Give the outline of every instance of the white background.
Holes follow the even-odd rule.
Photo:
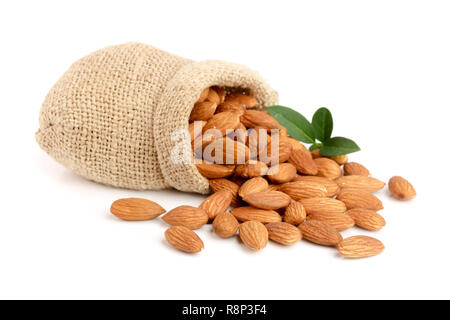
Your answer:
[[[448,1],[155,1],[79,1],[1,1],[0,10],[1,185],[0,228],[0,298],[123,298],[202,299],[423,298],[449,298],[449,180],[448,118],[450,103],[450,8]],[[383,241],[387,250],[380,256],[362,260],[346,260],[338,256],[333,248],[320,247],[303,241],[292,247],[284,247],[271,243],[262,252],[250,252],[234,238],[223,240],[214,235],[209,226],[198,231],[205,243],[205,250],[197,255],[182,254],[168,246],[162,236],[167,227],[161,220],[133,223],[121,222],[109,213],[110,203],[119,197],[138,196],[155,200],[169,210],[181,204],[198,205],[204,197],[175,191],[139,192],[112,188],[90,182],[72,174],[40,150],[34,139],[40,106],[47,92],[74,60],[105,46],[130,41],[140,41],[195,60],[220,59],[245,64],[259,71],[279,93],[281,104],[295,108],[309,118],[318,107],[327,106],[334,113],[335,134],[353,138],[363,149],[350,159],[365,164],[375,177],[386,181],[393,175],[403,175],[415,185],[418,197],[407,203],[392,200],[385,190],[378,194],[384,203],[387,225],[381,232],[371,233],[356,229],[345,231],[343,235],[370,234]]]

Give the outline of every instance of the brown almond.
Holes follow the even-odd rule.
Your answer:
[[[211,188],[214,192],[217,192],[221,190],[227,190],[231,192],[233,196],[231,203],[231,206],[236,207],[240,206],[240,201],[238,197],[238,195],[239,185],[229,180],[225,179],[221,178],[223,179],[215,179],[209,180],[209,184]]]
[[[368,169],[361,164],[360,164],[356,162],[349,162],[344,165],[344,175],[347,176],[353,175],[366,176],[370,176],[370,173]]]
[[[234,173],[234,166],[229,166],[211,163],[209,163],[205,161],[204,160],[201,164],[197,164],[196,166],[198,170],[204,177],[213,179],[229,177],[230,176]]]
[[[308,216],[306,220],[316,220],[324,222],[335,228],[336,230],[341,231],[346,230],[353,227],[355,225],[355,221],[353,220],[351,216],[341,213],[319,212],[321,213],[316,213]]]
[[[344,213],[346,210],[346,205],[341,201],[335,199],[329,198],[311,198],[307,199],[303,199],[300,201],[303,206],[308,214],[312,214],[324,212],[339,213]]]
[[[190,115],[189,122],[195,121],[206,121],[212,118],[216,110],[217,106],[217,104],[210,101],[203,101],[205,102],[200,102],[195,104]]]
[[[228,101],[223,102],[225,103],[220,104],[216,110],[216,113],[224,112],[229,111],[227,112],[232,112],[239,115],[240,116],[244,114],[246,110],[246,109],[245,105],[236,102]]]
[[[205,225],[208,221],[208,214],[202,209],[190,206],[183,205],[173,209],[163,216],[162,219],[163,220],[170,225],[175,226],[184,226],[190,229],[197,229]]]
[[[339,178],[342,174],[342,172],[340,166],[334,161],[330,159],[326,158],[317,158],[313,160],[315,163],[318,169],[317,175],[323,177],[328,178],[332,180]]]
[[[203,128],[204,135],[209,129],[215,129],[221,132],[222,136],[226,135],[228,130],[233,130],[237,128],[240,122],[239,115],[232,112],[223,112],[216,114],[209,119]]]
[[[231,140],[228,136],[208,144],[203,151],[203,158],[208,161],[211,162],[227,164],[242,164],[246,162],[249,158],[249,151],[248,147],[244,144],[238,141]]]
[[[298,181],[296,182],[292,182],[286,183],[281,185],[279,190],[286,194],[294,200],[298,200],[310,198],[321,198],[326,197],[327,192],[326,188],[323,184],[311,181]]]
[[[205,101],[207,99],[209,92],[210,89],[209,88],[205,88],[201,93],[198,100],[197,99],[197,103]]]
[[[236,217],[236,219],[242,222],[254,220],[252,221],[258,221],[262,223],[280,222],[283,220],[277,211],[271,210],[260,209],[250,206],[245,207],[240,207],[230,210],[231,214]]]
[[[361,208],[373,210],[377,211],[383,209],[382,203],[377,197],[370,193],[366,191],[355,189],[343,189],[337,195],[336,199],[342,201],[348,209]]]
[[[123,220],[132,221],[141,221],[154,219],[164,213],[166,210],[156,203],[150,200],[139,198],[126,198],[124,199],[120,199],[113,202],[110,209],[111,213],[117,217]]]
[[[245,245],[251,249],[255,250],[259,250],[265,248],[268,242],[268,232],[265,226],[261,222],[255,221],[249,221],[242,223],[239,227],[239,236],[242,241]]]
[[[223,103],[225,101],[226,95],[227,91],[226,93],[226,88],[222,87],[215,86],[211,88],[216,91],[220,99],[220,103]]]
[[[292,150],[303,150],[308,151],[306,147],[298,140],[291,137],[287,137],[287,140],[291,143],[292,147]]]
[[[215,217],[215,218],[212,225],[213,231],[218,235],[223,238],[229,238],[235,235],[238,229],[239,225],[238,221],[237,220],[233,215],[228,212],[224,212],[219,214]]]
[[[259,157],[261,161],[267,160],[268,164],[270,160],[270,163],[273,165],[279,164],[284,162],[288,160],[290,157],[292,150],[292,144],[288,141],[285,139],[279,139],[278,146],[278,159],[272,162],[271,160],[272,156],[272,151],[273,153],[272,147],[276,148],[275,147],[275,142],[274,144],[275,139],[272,137],[269,143],[267,144],[266,149],[264,149],[259,153]],[[275,153],[274,156],[275,158]]]
[[[299,229],[291,224],[284,222],[278,222],[274,223],[270,223],[265,225],[268,231],[269,239],[280,244],[285,245],[291,245],[301,240],[302,236],[300,229]]]
[[[290,155],[289,162],[293,164],[300,173],[308,175],[316,175],[318,172],[318,168],[316,164],[310,154],[309,151],[301,149],[297,149],[297,150],[292,151]]]
[[[337,156],[333,156],[329,157],[330,159],[335,161],[338,165],[343,165],[347,163],[348,161],[348,156],[346,155],[339,155]]]
[[[259,192],[267,190],[269,187],[268,181],[261,177],[257,177],[250,179],[245,182],[241,185],[238,193],[242,198],[250,194]]]
[[[327,246],[334,246],[342,241],[342,237],[337,230],[326,223],[321,221],[315,220],[308,220],[301,224],[300,224],[299,228],[302,233],[304,239],[317,244]]]
[[[263,111],[255,110],[247,110],[240,118],[241,122],[248,128],[261,128],[265,129],[269,131],[272,129],[280,129],[283,127],[276,120],[267,113]]]
[[[248,132],[248,146],[250,150],[251,154],[251,158],[256,158],[260,153],[265,152],[266,152],[267,147],[270,143],[271,139],[270,133],[269,135],[265,129],[250,129]]]
[[[267,174],[268,168],[266,164],[262,162],[253,160],[249,160],[244,164],[238,165],[236,168],[236,174],[244,178],[251,178],[263,176]]]
[[[173,226],[165,231],[165,237],[168,242],[175,248],[182,251],[189,253],[196,253],[201,251],[204,247],[203,241],[198,237],[196,233],[189,229],[183,226]]]
[[[267,190],[268,191],[279,191],[279,189],[281,185],[275,184],[269,184],[269,186]]]
[[[374,256],[380,254],[384,250],[384,246],[382,242],[374,238],[369,237],[365,236],[355,236],[344,239],[337,245],[337,249],[341,255],[347,258],[361,258]]]
[[[212,220],[219,214],[225,212],[231,204],[232,199],[233,195],[229,190],[221,190],[211,195],[202,202],[199,208],[204,210],[208,215],[209,219]]]
[[[310,152],[310,153],[313,159],[315,159],[323,157],[320,153],[320,149],[316,149]]]
[[[298,176],[292,180],[294,181],[292,182],[300,181],[311,182],[315,182],[323,185],[326,189],[326,197],[332,197],[336,195],[339,191],[340,189],[337,183],[334,181],[330,179],[322,177],[314,176]]]
[[[405,179],[399,176],[395,176],[390,179],[389,184],[389,189],[391,193],[396,199],[401,200],[410,200],[416,197],[416,192],[412,184]]]
[[[305,221],[306,217],[306,211],[302,204],[300,202],[296,201],[291,201],[290,205],[286,208],[284,215],[283,220],[287,223],[297,226]]]
[[[291,203],[291,198],[283,192],[275,191],[261,191],[263,192],[253,193],[249,194],[244,197],[243,200],[248,203],[252,206],[257,208],[264,209],[274,210],[287,207]]]
[[[372,177],[355,175],[348,176],[343,176],[336,179],[335,181],[341,189],[348,188],[361,190],[366,191],[372,193],[380,190],[384,188],[385,184],[384,182],[379,180]]]
[[[218,104],[222,103],[221,99],[219,95],[214,89],[210,88],[209,93],[208,91],[208,96],[206,100],[207,100],[216,104],[216,105],[220,105]]]
[[[274,166],[273,166],[268,170],[267,174],[270,181],[277,183],[286,183],[292,180],[296,177],[297,173],[296,167],[293,165],[289,163],[281,163],[281,164]]]
[[[352,217],[358,227],[368,230],[372,231],[376,231],[382,229],[386,224],[385,219],[379,214],[373,210],[364,209],[360,208],[355,209],[347,210],[346,214]]]
[[[239,93],[231,93],[226,97],[225,101],[234,102],[236,102],[242,104],[246,106],[246,108],[254,108],[258,106],[258,101],[254,98],[250,96]]]
[[[247,142],[248,136],[246,127],[241,123],[239,123],[239,124],[233,132],[226,136],[236,141],[238,141],[244,144],[248,143]]]

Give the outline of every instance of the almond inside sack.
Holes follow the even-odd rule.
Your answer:
[[[277,95],[257,73],[241,65],[217,61],[196,62],[176,56],[147,45],[138,43],[130,43],[99,50],[74,63],[49,92],[43,104],[39,118],[40,128],[35,135],[39,145],[51,156],[74,172],[88,179],[108,185],[133,189],[162,189],[172,187],[182,191],[204,193],[209,193],[208,180],[201,175],[193,163],[174,163],[172,159],[193,158],[188,130],[189,117],[194,104],[204,89],[213,85],[232,88],[244,88],[264,106],[277,104]]]

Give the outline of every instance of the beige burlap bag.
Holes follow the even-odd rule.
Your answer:
[[[189,116],[195,102],[204,88],[214,85],[236,88],[244,88],[265,106],[277,103],[277,95],[257,73],[244,66],[220,61],[196,62],[176,56],[147,45],[138,43],[129,43],[99,50],[74,63],[49,92],[42,106],[39,121],[40,127],[36,134],[37,142],[49,155],[74,172],[86,178],[103,184],[132,189],[156,189],[173,188],[188,192],[209,193],[208,180],[203,177],[192,163],[178,163],[171,160],[179,153],[181,158],[187,155],[192,158],[190,139],[187,133]],[[186,134],[172,134],[183,129]]]

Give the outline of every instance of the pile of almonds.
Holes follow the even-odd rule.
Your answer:
[[[203,160],[197,166],[200,173],[207,178],[214,193],[204,200],[199,207],[182,205],[166,213],[162,218],[170,227],[165,233],[166,240],[174,247],[189,253],[199,252],[204,248],[203,242],[192,229],[197,229],[210,222],[215,233],[222,238],[234,237],[239,230],[239,237],[246,246],[255,250],[264,249],[269,239],[283,245],[292,245],[303,239],[320,245],[336,247],[342,257],[359,258],[377,255],[383,251],[384,246],[379,240],[365,236],[355,236],[344,239],[339,232],[356,226],[371,231],[380,230],[386,224],[384,218],[377,212],[384,208],[382,203],[373,193],[385,188],[385,183],[371,176],[369,171],[361,164],[348,161],[348,156],[322,157],[319,149],[311,152],[299,141],[288,136],[287,130],[265,111],[260,109],[258,101],[244,92],[216,87],[212,87],[204,90],[191,112],[189,128],[194,155],[198,157],[209,144],[233,143],[232,156],[237,163],[238,149],[244,152],[245,164],[219,164]],[[154,219],[167,211],[151,200],[133,198],[116,200],[111,207],[111,212],[119,218],[132,221]],[[393,177],[389,182],[389,190],[394,197],[401,200],[408,200],[415,197],[416,192],[408,181],[400,177]],[[222,139],[204,139],[198,151],[194,145],[194,121],[200,121],[203,132],[213,128],[222,132]],[[264,163],[260,156],[261,152],[271,153],[270,132],[276,128],[279,133],[279,164]],[[269,132],[266,144],[250,143],[252,136],[247,134],[247,129],[265,129]],[[246,134],[227,136],[227,130],[241,129]],[[256,145],[257,150],[249,150]]]

